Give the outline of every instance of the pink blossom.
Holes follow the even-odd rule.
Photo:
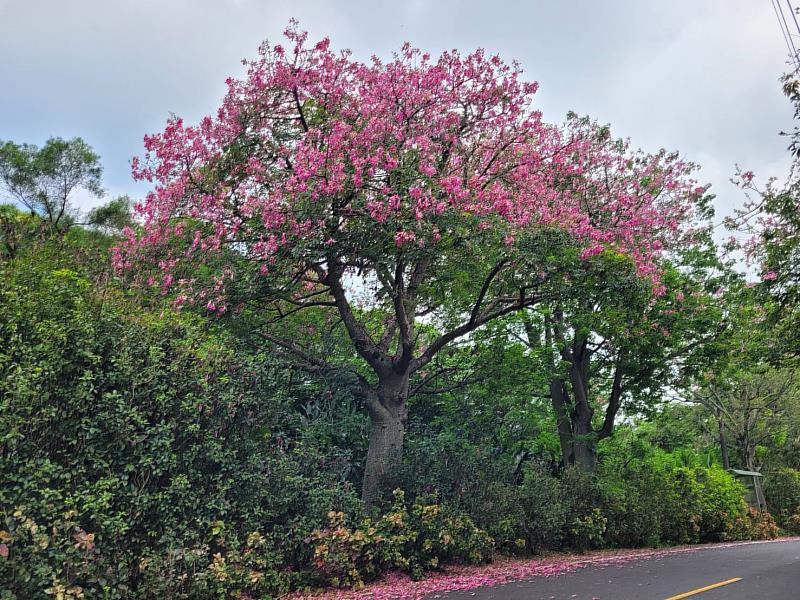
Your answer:
[[[170,118],[162,132],[144,137],[145,156],[131,161],[133,178],[153,183],[153,189],[136,209],[142,233],[127,230],[112,254],[114,268],[151,282],[166,281],[189,301],[207,302],[206,291],[217,300],[208,304],[224,305],[226,288],[236,275],[231,271],[206,290],[195,283],[173,285],[171,277],[204,263],[216,268],[213,258],[233,249],[259,265],[260,275],[285,272],[274,264],[288,255],[300,254],[298,265],[317,261],[321,252],[357,253],[359,241],[380,242],[387,252],[405,253],[408,243],[427,248],[442,243],[442,233],[457,222],[468,232],[495,230],[508,246],[540,227],[559,227],[572,238],[586,260],[608,247],[631,258],[640,277],[652,282],[655,295],[663,292],[658,264],[662,254],[682,247],[705,230],[696,226],[698,183],[691,178],[694,166],[667,152],[647,154],[598,134],[598,125],[576,118],[562,125],[544,123],[534,101],[539,84],[523,79],[521,68],[479,50],[466,54],[448,50],[436,58],[408,44],[390,61],[357,62],[348,51],[335,52],[327,38],[313,45],[293,21],[286,30],[287,46],[263,44],[256,59],[245,62],[246,76],[227,79],[228,92],[216,113],[191,126],[178,117]],[[230,166],[229,148],[246,136],[255,142],[246,158]],[[322,126],[305,114],[303,107],[317,107],[316,118],[325,118]]]

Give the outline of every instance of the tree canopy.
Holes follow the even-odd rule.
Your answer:
[[[694,167],[670,153],[644,154],[611,137],[608,129],[574,116],[562,127],[543,122],[532,101],[538,84],[524,81],[518,68],[480,50],[464,56],[452,50],[436,58],[407,44],[391,61],[358,62],[347,52],[333,52],[327,39],[311,45],[295,24],[285,31],[289,46],[264,44],[243,80],[228,79],[229,90],[217,114],[194,127],[172,118],[163,133],[146,137],[147,157],[134,161],[134,176],[156,184],[139,211],[144,222],[140,233],[130,229],[114,255],[119,270],[145,272],[141,280],[175,294],[175,304],[199,304],[216,315],[256,306],[268,325],[307,309],[334,311],[369,372],[359,382],[374,425],[364,495],[372,497],[399,459],[410,377],[429,363],[443,347],[494,319],[537,304],[562,279],[559,269],[548,270],[546,256],[572,246],[584,260],[608,248],[629,257],[637,273],[660,292],[658,257],[691,239],[699,201],[706,190],[690,178]],[[304,351],[274,328],[265,330],[267,338],[302,357]],[[435,335],[425,335],[419,327],[420,319],[435,325]]]

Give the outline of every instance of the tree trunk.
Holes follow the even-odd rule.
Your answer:
[[[583,439],[576,439],[573,446],[573,450],[575,459],[575,465],[587,472],[591,473],[595,472],[597,465],[597,457],[596,446],[590,435]]]
[[[550,395],[551,401],[557,421],[557,427],[561,449],[563,466],[565,467],[574,464],[573,437],[572,424],[567,405],[568,398],[564,383],[561,378],[555,377],[551,379],[550,388]]]
[[[576,465],[589,472],[594,472],[597,466],[596,443],[597,435],[592,426],[593,410],[589,402],[588,393],[588,381],[589,355],[584,352],[571,365],[570,374],[575,404],[572,426],[573,436],[573,451]]]
[[[407,412],[408,375],[380,382],[377,389],[368,394],[367,404],[371,422],[369,444],[362,487],[362,499],[368,507],[377,505],[396,483],[402,462],[402,455],[405,425]]]
[[[595,472],[597,465],[597,453],[596,448],[597,434],[592,425],[592,412],[587,402],[583,399],[583,405],[579,404],[586,395],[579,392],[575,408],[571,410],[569,404],[570,399],[563,380],[556,378],[552,378],[550,388],[550,396],[556,417],[563,464],[565,467],[575,465],[589,472]]]
[[[723,464],[723,468],[727,471],[731,468],[730,463],[727,445],[727,441],[725,436],[724,427],[721,411],[717,408],[717,416],[719,432],[719,441],[721,452],[721,456]]]
[[[595,471],[597,466],[596,433],[592,426],[592,413],[588,406],[582,407],[579,405],[573,418],[573,444],[574,464],[580,468],[590,473]]]

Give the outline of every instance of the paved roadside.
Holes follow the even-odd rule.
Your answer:
[[[678,600],[688,597],[704,600],[800,600],[800,540],[788,540],[775,542],[704,548],[696,551],[637,560],[623,565],[600,567],[591,566],[574,572],[548,577],[542,577],[496,586],[446,593],[441,596],[450,600]]]

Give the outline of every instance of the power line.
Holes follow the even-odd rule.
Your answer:
[[[800,33],[800,23],[798,23],[797,15],[797,11],[792,7],[790,0],[786,0],[786,3],[790,13],[791,14],[797,30],[799,35]]]
[[[800,57],[798,57],[798,52],[793,40],[792,35],[780,4],[779,0],[771,0],[772,6],[778,20],[779,26],[791,58],[796,70],[800,70]]]
[[[776,0],[776,4],[780,13],[780,17],[787,33],[787,36],[793,51],[793,56],[797,57],[798,53],[787,21],[782,7],[779,1],[780,0]],[[792,6],[789,4],[790,10]]]

